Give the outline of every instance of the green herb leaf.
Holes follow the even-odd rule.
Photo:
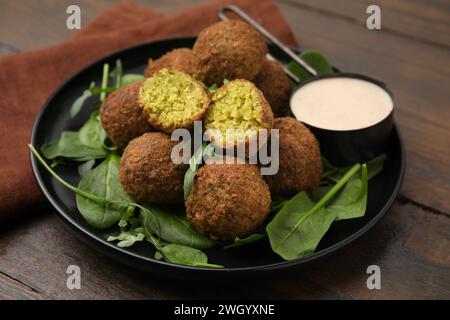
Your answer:
[[[326,159],[322,156],[322,162],[324,170],[322,176],[322,180],[326,182],[327,181],[336,182],[340,180],[345,173],[351,167],[338,167],[334,166]],[[384,164],[384,162],[387,158],[386,154],[382,154],[377,156],[366,163],[368,172],[368,179],[370,180],[382,171]]]
[[[100,149],[104,147],[101,140],[100,133],[101,125],[99,117],[99,111],[94,111],[86,122],[79,131],[79,137],[81,142],[87,146]]]
[[[210,248],[215,246],[216,242],[198,233],[192,226],[185,216],[171,212],[167,212],[153,206],[146,204],[145,207],[149,212],[141,210],[141,222],[146,231],[155,235],[170,243],[178,244],[200,249]]]
[[[185,174],[184,179],[184,183],[183,187],[184,193],[184,199],[186,200],[192,190],[193,184],[195,178],[196,172],[192,171],[193,170],[188,169]]]
[[[214,157],[215,151],[214,153],[214,148],[212,144],[205,143],[195,151],[193,156],[189,159],[189,168],[185,173],[183,189],[184,189],[184,199],[187,199],[192,189],[196,172],[202,161],[202,157]]]
[[[81,179],[78,188],[86,192],[105,199],[109,203],[101,203],[94,201],[79,194],[76,195],[77,206],[81,214],[88,224],[93,227],[99,229],[106,229],[110,227],[121,219],[122,214],[126,211],[127,207],[123,208],[109,204],[112,202],[131,202],[132,198],[124,191],[118,176],[119,170],[120,158],[117,154],[111,153],[103,162],[94,169],[85,174]]]
[[[361,172],[361,178],[355,178],[350,180],[326,208],[327,212],[331,212],[336,216],[336,220],[352,219],[364,216],[366,211],[368,192],[368,174],[367,165],[363,164]]]
[[[224,249],[235,248],[243,246],[249,244],[254,243],[266,237],[266,235],[262,234],[253,234],[241,239],[241,238],[236,237],[234,240],[234,242],[228,245],[224,246]]]
[[[193,266],[204,267],[223,268],[223,266],[214,264],[209,264],[207,256],[200,250],[189,247],[176,244],[169,244],[159,249],[159,251],[166,261],[178,264]]]
[[[95,86],[95,82],[91,82],[91,83],[88,89],[83,92],[81,96],[76,99],[72,105],[69,112],[71,118],[73,118],[79,113],[83,106],[85,102],[92,94],[91,89]]]
[[[324,235],[336,217],[333,211],[327,211],[324,207],[328,202],[352,177],[362,167],[356,163],[319,201],[315,203],[311,200],[306,192],[301,192],[285,203],[283,207],[275,216],[271,222],[267,225],[266,229],[273,251],[280,255],[284,260],[290,260],[302,257],[313,252]]]
[[[83,163],[78,166],[78,173],[80,177],[83,177],[87,172],[91,171],[95,164],[95,162],[94,158]]]
[[[142,241],[145,239],[145,235],[142,231],[142,228],[138,228],[128,231],[123,231],[118,234],[120,235],[114,236],[109,236],[106,240],[110,242],[113,241],[118,241],[117,246],[122,248],[127,247],[129,247],[133,245],[137,242]]]
[[[299,58],[301,58],[310,65],[316,70],[318,74],[322,74],[333,73],[333,69],[331,65],[325,57],[318,51],[309,50],[301,53]],[[305,69],[293,61],[289,63],[287,68],[298,77],[302,80],[306,80],[312,77]]]
[[[62,157],[67,158],[74,161],[85,161],[93,159],[99,159],[107,157],[107,151],[103,148],[93,148],[86,145],[80,140],[79,132],[66,131],[61,134],[60,138],[42,146],[41,151],[47,159],[54,159],[58,157]]]

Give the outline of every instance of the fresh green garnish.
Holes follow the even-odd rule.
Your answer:
[[[306,192],[301,192],[288,201],[267,226],[266,230],[268,235],[272,250],[281,256],[284,260],[290,260],[302,257],[313,252],[322,238],[336,218],[336,212],[333,210],[326,210],[325,206],[346,184],[360,169],[361,165],[355,163],[344,175],[318,202],[313,202]],[[367,179],[367,166],[363,165],[362,170],[363,174]]]
[[[315,69],[318,74],[322,74],[333,73],[333,69],[331,65],[325,57],[318,51],[309,50],[301,53],[300,57],[312,67]],[[293,73],[301,80],[306,80],[312,77],[305,69],[293,61],[289,63],[287,68]]]
[[[121,231],[119,235],[110,237],[109,241],[119,240],[123,248],[143,239],[140,233],[144,234],[147,241],[154,245],[155,248],[164,259],[173,263],[195,266],[218,268],[224,267],[222,266],[208,263],[207,257],[201,250],[186,246],[177,244],[171,244],[163,243],[160,239],[162,224],[158,217],[153,215],[151,210],[139,204],[130,201],[130,197],[121,193],[120,181],[113,181],[113,177],[117,177],[117,155],[111,154],[104,162],[102,167],[96,171],[98,167],[87,173],[80,183],[78,187],[73,186],[60,177],[45,161],[33,146],[29,143],[28,147],[37,159],[52,176],[65,187],[76,193],[78,208],[80,209],[79,198],[84,197],[86,202],[80,205],[84,208],[92,208],[91,212],[82,214],[92,226],[102,228],[114,221],[118,220],[121,225]],[[140,209],[142,214],[149,220],[150,228],[144,228],[134,227],[129,232],[124,229],[131,219],[132,212],[136,208]],[[104,174],[106,178],[101,178],[101,174]],[[92,193],[97,191],[100,195]],[[153,234],[155,228],[156,236]],[[85,187],[90,190],[84,190]],[[172,230],[167,232],[176,232]]]
[[[184,215],[166,211],[147,204],[145,206],[151,215],[146,212],[141,212],[141,222],[146,231],[151,233],[158,234],[160,238],[167,242],[192,247],[198,249],[207,249],[215,246],[216,242],[198,233]]]
[[[228,245],[224,246],[224,249],[235,248],[236,248],[249,244],[257,242],[265,238],[267,236],[264,234],[253,234],[244,238],[240,238],[236,237],[234,240],[234,242]]]

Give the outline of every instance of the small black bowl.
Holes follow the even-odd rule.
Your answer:
[[[302,122],[309,128],[319,141],[322,155],[334,165],[339,166],[348,166],[353,164],[366,162],[385,152],[389,143],[394,125],[393,109],[384,119],[377,123],[368,127],[352,130],[336,130],[319,128],[307,123]],[[378,86],[387,92],[394,102],[392,93],[383,82],[377,80],[364,75],[349,73],[344,73],[339,72],[335,73],[319,75],[301,83],[292,94],[291,99],[294,95],[294,93],[302,87],[314,81],[331,78],[350,78],[364,80],[372,83]]]

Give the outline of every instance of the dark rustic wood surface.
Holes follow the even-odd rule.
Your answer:
[[[344,70],[365,73],[384,80],[394,92],[396,103],[396,119],[406,144],[407,156],[407,171],[404,185],[400,196],[387,216],[368,234],[351,247],[320,264],[314,265],[288,277],[217,285],[168,279],[132,270],[100,255],[76,239],[49,208],[28,220],[0,226],[0,299],[86,299],[119,298],[130,299],[153,298],[232,298],[359,299],[450,298],[450,90],[450,3],[445,0],[422,1],[418,0],[379,1],[365,0],[279,0],[278,3],[303,49],[314,48],[319,49],[332,59],[333,63]],[[78,3],[82,9],[82,25],[86,24],[102,11],[118,1],[103,0],[97,1],[3,0],[0,4],[0,55],[47,46],[62,41],[73,32],[64,28],[67,4]],[[147,4],[164,13],[170,13],[203,1],[193,0],[148,1],[142,0],[138,3]],[[379,4],[382,9],[382,31],[370,31],[365,28],[366,10],[368,4]],[[382,290],[368,290],[366,286],[366,267],[373,264],[380,265],[382,274]],[[80,266],[82,273],[82,290],[69,290],[66,286],[66,267],[72,264]]]

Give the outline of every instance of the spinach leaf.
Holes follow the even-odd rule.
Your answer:
[[[194,152],[194,154],[189,161],[189,167],[185,174],[183,187],[184,191],[184,199],[187,199],[192,189],[196,173],[198,168],[202,162],[202,159],[207,157],[212,159],[215,155],[214,145],[205,143]]]
[[[144,207],[149,211],[141,210],[141,222],[146,231],[156,235],[166,241],[172,243],[191,247],[199,249],[204,249],[214,247],[216,242],[200,234],[193,228],[191,224],[184,216],[174,213],[167,212],[158,208],[152,207],[148,204]]]
[[[98,148],[100,149],[104,147],[101,140],[100,131],[101,127],[99,115],[99,111],[94,111],[89,118],[81,128],[79,131],[79,137],[81,142],[87,146],[93,148]]]
[[[362,167],[356,163],[352,168],[348,170],[342,178],[316,203],[311,200],[306,192],[301,192],[288,201],[267,226],[266,229],[272,249],[283,258],[286,260],[290,260],[302,257],[314,251],[320,241],[336,217],[334,211],[327,211],[324,207],[328,202],[352,177]]]
[[[335,183],[340,180],[345,173],[351,167],[338,167],[334,166],[326,159],[322,156],[322,162],[324,170],[322,176],[322,180],[326,182],[327,180]],[[377,156],[366,163],[368,172],[368,181],[374,177],[382,171],[384,164],[384,162],[387,158],[386,154],[382,154]]]
[[[234,242],[228,245],[224,246],[224,249],[235,248],[243,246],[249,244],[254,243],[266,237],[266,235],[262,234],[253,234],[241,239],[241,238],[236,237],[234,240]]]
[[[178,264],[193,266],[204,267],[208,267],[223,268],[223,266],[214,264],[209,264],[206,254],[201,251],[197,249],[177,244],[169,244],[158,249],[159,252],[166,261]]]
[[[368,170],[367,165],[362,165],[361,178],[354,178],[350,180],[330,203],[325,210],[332,213],[336,216],[336,220],[340,220],[356,218],[364,216],[366,209],[368,193]]]
[[[123,189],[118,177],[120,160],[119,156],[112,152],[103,162],[94,169],[85,174],[81,179],[77,188],[104,199],[108,202],[99,203],[83,196],[77,193],[76,198],[77,206],[81,214],[88,224],[93,227],[99,229],[107,229],[120,220],[123,213],[128,208],[120,208],[116,205],[111,205],[112,202],[120,202],[127,203],[133,200]]]
[[[71,118],[73,118],[79,113],[83,106],[85,102],[88,98],[92,96],[92,94],[91,89],[95,86],[95,82],[91,82],[91,83],[88,89],[85,90],[82,94],[82,95],[77,98],[72,105],[69,112]]]
[[[99,159],[103,158],[107,156],[107,151],[103,148],[93,148],[84,144],[80,138],[79,132],[66,131],[61,134],[60,138],[42,146],[41,151],[47,159],[54,159],[58,157],[62,157],[67,158],[74,161],[85,161],[93,159]]]
[[[142,80],[146,79],[145,78],[143,75],[139,74],[126,74],[122,76],[121,81],[121,87],[123,87],[132,83]]]
[[[95,162],[94,158],[83,163],[78,166],[78,173],[80,177],[83,177],[87,172],[91,171],[95,164]]]
[[[307,51],[303,51],[300,55],[301,58],[310,65],[316,70],[318,74],[322,74],[333,73],[333,69],[331,65],[325,57],[318,51],[309,50]],[[302,80],[306,80],[312,77],[304,68],[299,65],[294,61],[289,63],[287,68]]]

